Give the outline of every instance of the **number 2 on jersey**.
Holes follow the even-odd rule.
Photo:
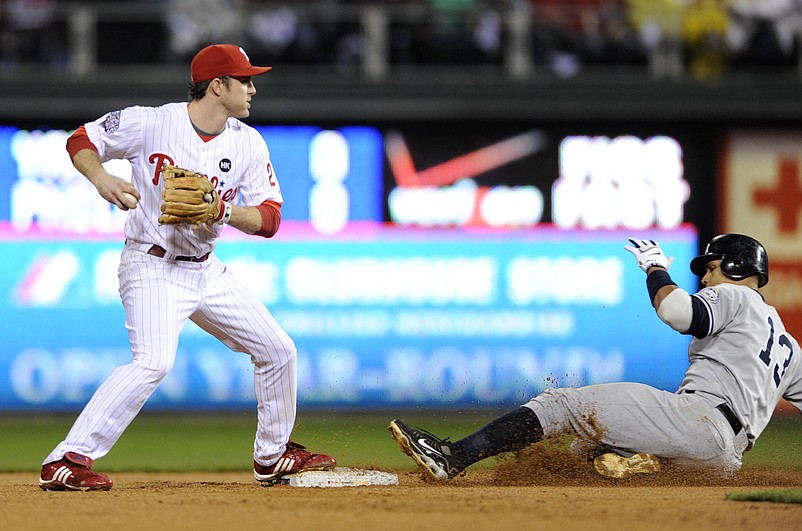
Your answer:
[[[785,373],[793,355],[793,347],[791,342],[785,334],[780,334],[777,342],[779,346],[787,349],[788,353],[783,362],[781,367],[779,362],[774,364],[773,376],[775,387],[779,387],[781,380]],[[768,316],[768,323],[770,328],[769,335],[765,348],[760,352],[759,357],[767,367],[771,367],[771,355],[774,344],[774,324],[772,318]]]

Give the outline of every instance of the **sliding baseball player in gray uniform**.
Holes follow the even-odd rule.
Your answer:
[[[647,290],[659,318],[676,331],[693,336],[688,355],[690,365],[676,394],[637,383],[612,383],[575,388],[549,389],[510,413],[505,414],[464,439],[452,442],[393,419],[389,429],[402,450],[413,458],[426,474],[437,480],[447,480],[463,472],[471,464],[499,453],[518,450],[547,437],[563,434],[575,435],[571,449],[586,456],[600,475],[617,478],[659,471],[661,458],[682,465],[704,465],[726,474],[740,469],[743,453],[751,448],[768,423],[781,397],[802,410],[802,358],[797,341],[788,333],[775,309],[766,302],[757,290],[769,281],[768,256],[762,244],[750,237],[738,234],[724,234],[711,239],[704,254],[693,259],[689,268],[701,278],[702,290],[692,295],[675,285],[667,272],[671,262],[654,240],[630,239],[627,248],[647,275]],[[636,337],[631,339],[642,344],[647,356],[650,337]]]

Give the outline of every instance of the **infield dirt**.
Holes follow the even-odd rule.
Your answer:
[[[472,530],[476,529],[521,530],[695,530],[802,530],[802,504],[727,501],[726,492],[775,488],[802,488],[802,470],[746,469],[728,478],[666,466],[659,474],[616,480],[599,477],[586,464],[565,455],[534,446],[533,451],[500,462],[495,468],[472,470],[446,484],[427,483],[417,471],[382,469],[399,473],[399,486],[334,488],[260,487],[248,472],[207,473],[113,473],[114,489],[104,492],[44,492],[39,489],[35,472],[0,475],[1,530],[101,529],[106,530],[248,530],[252,529],[323,530]]]

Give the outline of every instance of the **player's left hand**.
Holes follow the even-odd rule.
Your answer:
[[[640,268],[646,273],[650,267],[658,266],[668,270],[673,261],[673,257],[666,257],[659,245],[655,240],[649,240],[628,238],[631,245],[626,245],[623,247],[634,255]]]
[[[221,201],[219,195],[209,180],[203,174],[165,164],[162,173],[164,188],[162,195],[164,201],[161,206],[162,213],[158,220],[160,224],[178,224],[182,223],[203,224],[211,224],[221,218]]]

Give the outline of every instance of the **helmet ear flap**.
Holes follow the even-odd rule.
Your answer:
[[[745,278],[751,274],[747,269],[745,262],[741,259],[736,257],[732,257],[724,256],[720,266],[723,273],[730,278],[737,280]]]

